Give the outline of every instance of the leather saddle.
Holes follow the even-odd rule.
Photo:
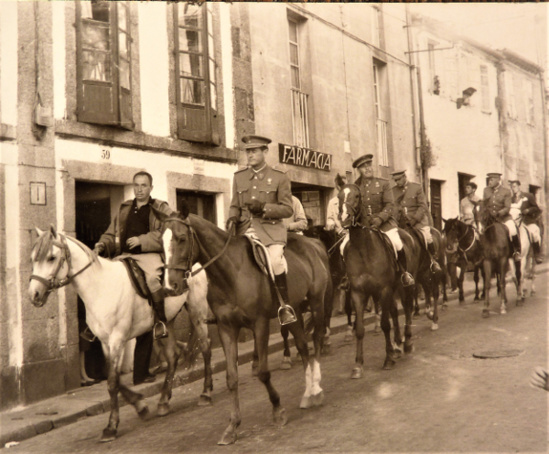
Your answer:
[[[249,235],[244,235],[250,243],[255,261],[260,270],[266,275],[271,277],[274,282],[274,274],[271,263],[269,254],[266,247],[260,242]]]
[[[147,285],[144,271],[142,270],[134,259],[130,257],[125,258],[120,260],[125,266],[129,277],[133,287],[137,294],[141,297],[148,300],[149,304],[152,305],[152,300],[151,293]]]

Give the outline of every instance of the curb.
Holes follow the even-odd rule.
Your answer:
[[[110,411],[110,401],[105,384],[94,389],[90,388],[81,388],[28,406],[23,409],[12,409],[0,414],[0,449],[41,434],[91,416],[95,416]],[[176,370],[172,389],[203,379],[204,373],[203,365],[191,369]],[[163,373],[157,382],[132,387],[147,398],[160,393],[163,383]],[[253,353],[253,340],[239,344],[238,366],[241,366],[252,361]],[[212,351],[212,374],[226,370],[226,361],[221,348],[217,348]],[[331,335],[342,333],[347,329],[346,315],[332,317]],[[269,354],[276,353],[283,350],[283,342],[279,332],[271,334],[269,345]],[[370,313],[363,318],[365,326],[372,325],[375,321],[375,313]],[[467,282],[471,288],[464,290],[464,296],[474,295],[474,282]],[[448,303],[458,300],[458,293],[448,294]],[[542,269],[538,269],[536,275],[549,271],[549,267],[544,265]],[[120,407],[128,405],[125,399],[120,399]],[[422,310],[425,306],[425,302],[420,300],[419,305]],[[403,309],[399,308],[399,315],[403,315]],[[289,345],[295,346],[292,338]]]

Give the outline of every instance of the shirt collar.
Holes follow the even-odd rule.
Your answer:
[[[250,168],[251,172],[250,175],[250,179],[256,177],[261,180],[263,179],[265,175],[265,171],[267,167],[267,163],[266,163],[258,170],[256,170],[251,167]]]

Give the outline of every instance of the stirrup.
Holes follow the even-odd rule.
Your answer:
[[[90,326],[86,326],[85,330],[80,333],[80,337],[85,340],[91,343],[94,342],[97,337],[94,334],[89,327]]]
[[[155,340],[157,340],[163,338],[168,337],[167,327],[166,326],[164,322],[159,320],[155,324],[153,328],[153,336]],[[161,331],[159,332],[158,333],[159,327],[161,327]]]
[[[415,282],[412,276],[409,272],[405,271],[401,273],[401,282],[404,287],[407,287],[415,285]],[[411,282],[407,284],[405,282],[405,278],[408,278]]]
[[[285,305],[278,308],[278,316],[279,322],[282,326],[285,325],[293,323],[297,321],[297,318],[294,309],[289,305]],[[285,318],[281,317],[281,315],[286,317]]]
[[[431,273],[435,274],[437,272],[443,271],[442,270],[439,264],[434,259],[431,261],[430,268]],[[437,268],[438,266],[438,270]]]

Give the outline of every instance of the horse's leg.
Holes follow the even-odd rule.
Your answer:
[[[438,318],[439,320],[438,311],[438,302],[440,295],[439,284],[440,276],[435,273],[431,273],[431,295],[433,299],[433,308],[431,313],[432,315],[431,321],[432,320],[431,330],[438,330]]]
[[[489,308],[490,302],[490,291],[491,285],[492,267],[491,260],[486,260],[486,258],[483,262],[484,278],[485,276],[484,283],[484,294],[485,292],[484,307],[482,312],[482,316],[486,318],[490,316],[490,312]]]
[[[476,266],[474,268],[473,276],[475,284],[475,292],[474,301],[479,301],[480,297],[479,296],[479,281],[480,277],[479,275],[480,271],[480,267]]]
[[[356,351],[355,365],[351,374],[351,378],[356,379],[363,377],[363,343],[364,333],[365,333],[363,320],[364,308],[364,303],[367,299],[369,295],[362,295],[358,290],[351,289],[351,296],[355,310]]]
[[[254,377],[258,375],[259,360],[258,353],[257,344],[255,340],[255,332],[253,332],[254,340],[254,348],[252,356],[251,368],[252,374]]]
[[[499,283],[499,287],[501,300],[500,307],[500,314],[506,314],[507,305],[506,290],[506,281],[507,267],[508,259],[502,259],[498,265]]]
[[[418,317],[420,316],[420,312],[418,298],[419,289],[417,284],[413,288],[413,304],[414,310],[413,315],[414,317]]]
[[[284,409],[280,404],[280,398],[279,394],[271,383],[271,375],[268,366],[268,352],[269,330],[269,320],[265,317],[259,317],[255,322],[254,331],[259,360],[258,377],[261,382],[265,385],[271,402],[273,407],[273,421],[281,426],[287,423],[287,417]],[[292,324],[297,326],[303,332],[302,328],[297,322]],[[306,356],[305,352],[300,352],[301,354]],[[304,349],[307,349],[306,344]]]
[[[222,323],[218,322],[218,329],[220,338],[227,362],[226,377],[227,386],[233,402],[229,424],[225,430],[221,438],[218,442],[219,445],[226,445],[234,443],[237,437],[236,430],[241,422],[241,417],[239,404],[238,385],[238,341],[239,327],[228,326]]]
[[[400,357],[402,351],[401,347],[402,343],[402,337],[400,328],[399,321],[398,307],[395,301],[390,307],[390,312],[391,318],[393,322],[393,351],[396,358]]]
[[[317,297],[313,296],[309,296],[311,312],[314,324],[313,338],[314,350],[314,358],[312,362],[312,397],[313,405],[317,406],[322,404],[324,399],[324,394],[320,385],[321,377],[320,360],[321,354],[325,354],[324,349],[324,342],[326,338],[326,332],[330,330],[326,322],[326,315],[322,296]],[[331,309],[327,314],[331,314]]]
[[[405,288],[402,293],[402,304],[404,309],[405,317],[405,327],[404,336],[405,334],[404,349],[405,353],[410,353],[413,351],[412,332],[412,319],[413,305],[414,303],[413,298],[413,294],[414,290],[410,288]]]
[[[459,300],[459,304],[464,304],[465,300],[463,286],[464,279],[466,271],[467,264],[465,262],[460,268],[460,273],[458,277]],[[478,275],[475,275],[475,276],[477,280],[476,282],[478,282]],[[474,298],[478,299],[478,292]]]
[[[167,370],[161,392],[161,396],[158,403],[157,412],[158,416],[166,416],[169,412],[169,400],[171,399],[173,382],[178,359],[180,354],[180,349],[176,342],[174,331],[174,318],[166,324],[168,333],[168,337],[159,340],[163,350],[164,355],[167,361]]]
[[[280,365],[280,369],[286,370],[290,369],[292,365],[291,358],[290,348],[288,339],[289,335],[289,330],[287,325],[283,325],[280,329],[283,340],[283,344],[284,348],[283,353],[283,358]]]
[[[344,338],[344,342],[352,342],[354,336],[353,332],[352,313],[352,303],[351,294],[350,290],[345,290],[345,310],[347,317],[347,328],[346,333]]]
[[[390,316],[393,309],[391,306],[396,304],[392,298],[392,289],[384,288],[381,292],[380,296],[381,316],[381,328],[385,336],[386,348],[386,357],[382,368],[387,370],[392,369],[395,363],[394,347],[391,341],[390,331],[391,329]]]
[[[523,290],[523,278],[524,274],[523,270],[525,266],[526,259],[524,256],[518,264],[515,261],[515,268],[516,290],[517,294],[516,299],[516,305],[518,306],[522,305],[524,299]]]
[[[443,309],[446,309],[448,300],[447,293],[447,284],[448,279],[447,272],[442,271],[444,272],[443,273],[440,277],[440,283],[442,287],[443,301]]]
[[[378,334],[379,333],[381,332],[380,321],[381,321],[381,317],[380,313],[381,311],[379,301],[373,298],[372,297],[374,306],[375,316],[374,333]]]

